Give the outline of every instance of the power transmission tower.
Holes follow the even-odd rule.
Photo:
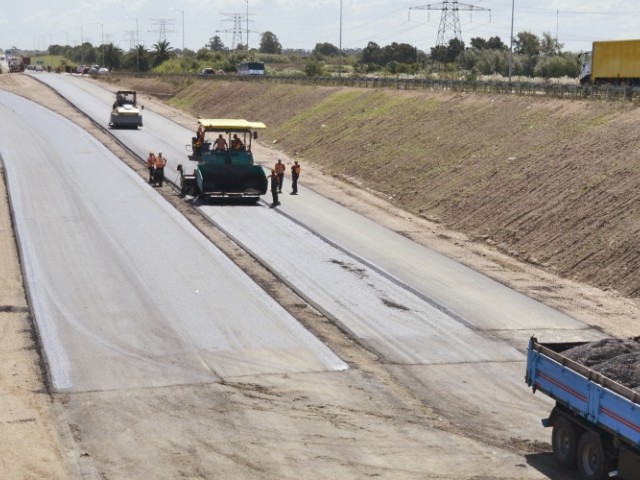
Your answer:
[[[462,41],[462,36],[458,11],[492,11],[489,9],[472,5],[459,3],[457,0],[446,0],[441,3],[410,7],[409,10],[438,10],[442,11],[437,39],[436,46],[448,46],[451,39],[457,39]]]
[[[234,25],[232,30],[220,30],[217,32],[233,33],[232,42],[233,49],[237,49],[239,45],[244,45],[243,41],[243,34],[245,34],[246,32],[247,42],[245,46],[248,50],[248,35],[250,31],[248,28],[249,16],[253,15],[255,14],[243,13],[237,13],[229,14],[221,14],[230,18],[222,21],[232,21]],[[248,26],[244,30],[242,26],[244,22]]]
[[[134,30],[130,31],[125,31],[125,33],[129,38],[128,37],[129,45],[129,51],[134,50],[136,46],[137,42],[136,41],[136,32],[137,31]]]
[[[158,26],[158,29],[154,30],[148,30],[151,32],[159,32],[158,42],[162,42],[166,41],[166,36],[167,32],[173,32],[173,30],[167,30],[167,26],[173,27],[172,21],[164,19],[154,19],[153,26]]]

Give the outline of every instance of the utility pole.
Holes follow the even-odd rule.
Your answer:
[[[182,55],[184,55],[185,45],[185,35],[184,18],[185,13],[184,10],[173,8],[168,9],[171,11],[177,11],[181,13],[182,15]]]
[[[101,26],[101,37],[102,57],[102,65],[104,68],[104,61],[105,57],[104,50],[104,28],[103,23],[99,22],[92,22],[93,24],[97,24]]]
[[[490,12],[492,10],[481,7],[477,7],[473,5],[460,3],[456,0],[445,0],[444,2],[413,7],[410,7],[409,10],[438,10],[442,11],[437,39],[436,46],[448,46],[451,39],[457,39],[462,41],[462,37],[459,16],[459,11],[486,11]]]
[[[340,21],[339,25],[340,29],[339,38],[339,78],[343,77],[342,76],[342,7],[343,3],[342,0],[340,0]]]
[[[84,49],[83,42],[84,44],[83,35],[83,29],[82,16],[81,18],[80,27],[81,47],[81,62],[83,66],[84,64]]]
[[[509,72],[508,70],[509,83],[510,85],[511,81],[513,64],[513,36],[514,16],[514,12],[515,0],[512,0],[511,24],[510,38],[510,42],[509,65]]]
[[[126,17],[131,20],[135,20],[136,24],[135,39],[135,45],[134,45],[136,52],[136,59],[137,71],[139,72],[140,71],[140,67],[139,48],[138,49],[139,41],[139,35],[138,22],[138,18],[136,17]]]

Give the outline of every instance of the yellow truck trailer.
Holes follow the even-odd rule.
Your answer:
[[[640,39],[638,40],[603,41],[593,42],[592,51],[581,55],[582,63],[580,79],[580,84],[601,84],[640,85]]]

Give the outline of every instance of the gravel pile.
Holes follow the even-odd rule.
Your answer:
[[[633,339],[606,339],[575,347],[562,352],[563,355],[635,391],[640,393],[640,336]]]

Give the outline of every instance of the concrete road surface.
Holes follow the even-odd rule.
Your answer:
[[[225,378],[261,373],[284,373],[346,369],[346,364],[314,337],[210,243],[154,191],[103,146],[73,124],[43,108],[14,95],[0,92],[0,153],[6,166],[9,190],[30,299],[48,362],[53,387],[58,391],[80,391],[212,382]]]

